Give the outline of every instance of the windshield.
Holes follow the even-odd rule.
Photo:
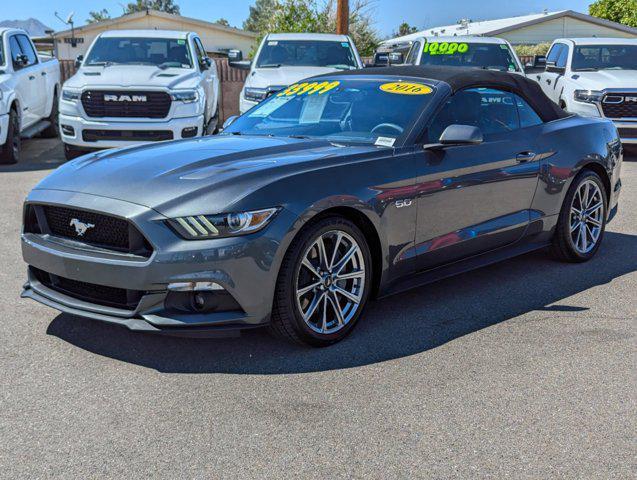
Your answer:
[[[572,61],[572,71],[592,71],[602,69],[631,70],[637,70],[637,45],[591,45],[589,46],[580,46],[575,48]]]
[[[433,97],[434,87],[426,84],[420,79],[412,81],[358,77],[341,78],[335,77],[294,84],[254,107],[224,130],[224,134],[283,136],[329,139],[333,141],[375,143],[379,145],[392,146],[397,138],[407,132]]]
[[[274,68],[282,66],[304,66],[327,67],[338,69],[353,69],[358,68],[354,53],[349,42],[296,40],[271,40],[264,44],[259,54],[256,65],[257,68]]]
[[[512,52],[506,44],[495,44],[460,42],[430,42],[425,44],[420,63],[422,65],[434,65],[447,66],[470,67],[502,71],[520,71],[519,67]]]
[[[162,68],[172,67],[177,68],[192,68],[191,54],[187,41],[183,39],[143,38],[117,38],[109,37],[98,39],[87,56],[85,65],[91,66],[119,64],[152,65]]]

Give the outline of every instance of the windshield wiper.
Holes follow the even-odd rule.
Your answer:
[[[309,139],[312,137],[305,135],[288,135],[288,138],[301,139]]]
[[[580,72],[584,72],[588,71],[592,72],[600,70],[596,67],[586,67],[588,68],[583,68],[573,69],[573,71]]]
[[[257,68],[277,68],[282,66],[282,64],[278,63],[280,64],[269,64],[261,65]]]
[[[87,66],[100,66],[107,67],[113,65],[118,64],[118,63],[110,61],[101,61],[103,62],[98,62],[88,63]]]

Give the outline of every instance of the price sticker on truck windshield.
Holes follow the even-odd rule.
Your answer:
[[[379,86],[380,90],[388,93],[406,95],[424,95],[429,94],[433,91],[432,88],[424,84],[407,82],[394,82],[390,83],[386,83]]]
[[[339,81],[325,81],[321,82],[304,82],[291,85],[276,95],[279,97],[286,97],[308,95],[315,95],[313,94],[321,95],[336,88],[340,85]]]
[[[467,43],[449,42],[431,42],[425,44],[423,50],[423,54],[436,55],[453,55],[458,53],[461,54],[467,53],[469,49],[469,45]]]

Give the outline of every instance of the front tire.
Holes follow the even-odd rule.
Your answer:
[[[0,149],[0,163],[5,164],[15,164],[20,160],[21,152],[20,121],[16,111],[12,109],[10,112],[8,125],[6,142]]]
[[[72,160],[76,158],[85,154],[86,152],[75,147],[71,145],[65,143],[64,146],[64,155],[66,160]]]
[[[59,135],[59,121],[58,100],[58,96],[55,92],[53,99],[53,101],[50,114],[47,118],[50,124],[41,134],[43,138],[57,138]]]
[[[605,186],[598,174],[589,170],[583,170],[574,180],[566,195],[559,217],[551,249],[554,256],[560,260],[570,262],[584,262],[590,260],[596,253],[602,241],[606,224],[608,202]]]
[[[272,318],[270,328],[273,333],[290,341],[316,347],[324,347],[335,343],[346,337],[356,325],[368,299],[371,287],[372,264],[370,251],[365,237],[356,225],[343,217],[331,216],[320,220],[306,227],[294,241],[285,256],[277,282]]]

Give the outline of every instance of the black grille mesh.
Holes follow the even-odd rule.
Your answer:
[[[119,91],[87,90],[82,93],[81,99],[83,107],[87,115],[94,118],[113,117],[140,118],[164,118],[168,115],[171,105],[171,97],[165,92],[141,91]],[[147,101],[105,101],[105,96],[112,95],[120,99],[124,96],[131,97],[143,97]]]
[[[124,251],[130,251],[129,228],[129,223],[125,220],[106,215],[56,206],[43,206],[49,229],[53,235],[76,240],[89,244]],[[89,226],[82,235],[78,235],[77,228],[83,229],[81,224],[78,228],[77,222]]]
[[[87,129],[82,131],[83,140],[87,142],[106,141],[155,141],[172,140],[173,138],[173,131],[165,130],[103,130]]]
[[[618,104],[602,103],[602,109],[606,117],[611,118],[637,118],[637,102],[625,102]],[[617,94],[613,94],[614,97]],[[619,96],[623,96],[620,93]]]

